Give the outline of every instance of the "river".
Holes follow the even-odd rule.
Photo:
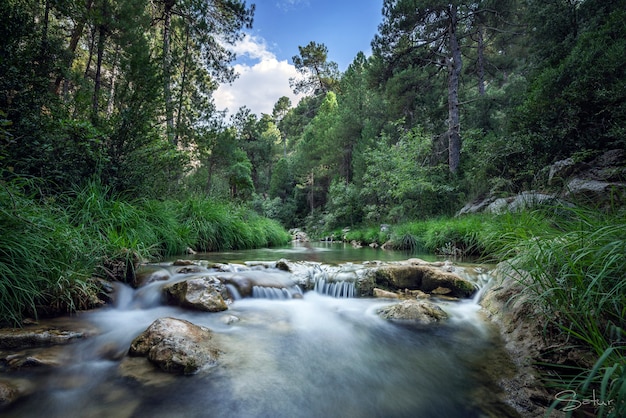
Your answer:
[[[451,316],[447,324],[432,326],[408,326],[386,321],[377,316],[376,310],[394,301],[369,298],[336,298],[310,291],[298,299],[278,300],[247,298],[236,300],[227,311],[216,313],[196,312],[162,304],[159,283],[136,289],[119,285],[115,304],[106,308],[82,313],[69,319],[98,328],[97,335],[62,348],[63,367],[41,370],[24,369],[12,372],[12,378],[35,382],[36,389],[32,395],[3,413],[7,417],[234,417],[343,417],[513,417],[517,414],[504,403],[497,383],[500,373],[510,373],[510,364],[494,329],[482,316],[475,300],[441,301],[440,306]],[[208,327],[219,335],[225,349],[216,368],[190,376],[170,376],[158,371],[149,371],[138,377],[125,371],[134,366],[125,355],[132,340],[159,317],[175,317]],[[407,259],[404,253],[326,244],[312,246],[193,255],[189,258],[226,263],[241,263],[248,260],[273,261],[284,258],[294,261],[305,260],[323,263],[355,263],[374,260],[390,261]],[[473,280],[477,280],[472,265],[461,265],[461,270]]]

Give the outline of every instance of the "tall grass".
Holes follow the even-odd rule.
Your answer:
[[[509,236],[509,243],[501,247],[503,257],[513,257],[515,268],[528,273],[532,279],[531,284],[527,289],[535,303],[558,329],[570,336],[571,342],[583,350],[588,350],[596,357],[595,365],[589,370],[564,369],[559,383],[560,387],[574,391],[582,399],[591,399],[600,395],[604,401],[611,401],[611,405],[599,405],[596,412],[601,416],[626,416],[626,236],[626,220],[623,213],[610,215],[579,209],[571,209],[550,220],[551,226],[540,235],[517,234],[517,240]],[[538,213],[536,218],[542,218],[546,214]]]
[[[57,206],[47,202],[39,202],[24,191],[38,188],[35,180],[15,179],[7,183],[0,183],[0,276],[0,323],[9,324],[18,324],[24,316],[36,316],[38,312],[54,313],[71,309],[80,309],[88,307],[93,300],[95,285],[88,280],[97,262],[93,249],[93,241],[88,240],[70,224],[66,213]]]
[[[235,249],[245,249],[281,245],[289,242],[290,236],[278,222],[258,215],[249,209],[231,204],[214,200],[206,197],[192,197],[182,204],[180,217],[186,228],[191,231],[193,242],[189,245],[199,251],[219,251]]]
[[[93,276],[130,281],[134,276],[134,268],[141,259],[155,260],[165,256],[181,254],[188,248],[200,251],[210,251],[282,245],[288,242],[290,237],[278,222],[261,217],[246,208],[201,197],[192,197],[184,201],[134,200],[115,194],[97,182],[92,182],[65,195],[44,199],[27,190],[38,190],[37,181],[14,178],[0,184],[0,324],[19,325],[24,316],[36,316],[40,314],[55,314],[93,307],[97,304],[99,287]]]
[[[476,215],[459,218],[446,218],[404,223],[393,227],[390,239],[394,248],[426,253],[437,253],[452,256],[479,256],[485,253],[485,245],[480,239],[484,223],[488,219],[488,215]]]

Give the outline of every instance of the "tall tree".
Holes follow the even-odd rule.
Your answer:
[[[274,104],[272,115],[275,123],[279,128],[282,121],[285,117],[291,107],[291,100],[287,96],[283,96]],[[281,130],[281,139],[283,146],[283,157],[286,157],[287,153],[286,136]]]
[[[311,41],[306,47],[299,46],[299,55],[293,57],[292,59],[295,67],[302,76],[302,78],[290,78],[290,85],[295,94],[302,93],[311,93],[323,95],[332,90],[336,87],[339,77],[338,65],[332,61],[328,62],[328,50],[325,45]]]
[[[383,7],[383,22],[379,27],[380,34],[377,35],[372,43],[374,50],[392,66],[399,60],[405,60],[407,56],[415,57],[417,65],[433,65],[447,70],[448,125],[446,134],[448,141],[448,164],[451,172],[456,173],[459,165],[461,144],[459,102],[459,87],[462,64],[460,24],[459,1],[385,0]]]
[[[179,139],[175,131],[175,122],[173,92],[173,84],[174,68],[172,35],[174,18],[178,20],[183,30],[185,40],[183,49],[188,48],[190,40],[199,52],[196,57],[200,58],[213,77],[218,81],[232,81],[235,75],[229,64],[236,57],[224,44],[233,44],[243,36],[241,30],[245,27],[251,28],[255,6],[247,7],[245,0],[163,0],[161,4],[161,10],[156,19],[162,22],[162,52],[163,90],[167,138],[176,146]],[[189,63],[184,59],[182,63],[183,69],[178,73],[187,74],[185,66]],[[179,88],[185,88],[183,79]],[[188,52],[184,52],[183,56],[188,57]]]
[[[397,76],[403,72],[417,74],[415,67],[421,68],[422,74],[419,83],[428,85],[432,83],[432,79],[441,73],[445,73],[447,89],[447,104],[446,133],[449,171],[456,174],[460,163],[461,141],[461,129],[460,98],[463,91],[461,83],[464,55],[471,56],[474,62],[472,66],[478,79],[477,87],[479,96],[485,96],[486,81],[485,77],[487,41],[485,36],[509,32],[514,23],[510,20],[516,9],[516,0],[499,1],[487,0],[471,2],[457,1],[395,0],[385,0],[383,10],[384,21],[379,27],[379,33],[372,43],[376,55],[381,57],[387,68],[387,78]]]

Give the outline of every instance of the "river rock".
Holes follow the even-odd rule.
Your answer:
[[[19,397],[20,394],[18,388],[11,383],[7,381],[0,381],[0,409],[9,405],[16,401]]]
[[[574,178],[568,182],[563,193],[563,197],[570,201],[574,201],[580,203],[597,205],[603,203],[607,205],[620,204],[626,203],[626,183],[622,182],[612,182],[589,179]]]
[[[375,270],[375,279],[377,284],[385,286],[391,289],[398,289],[421,290],[425,292],[431,293],[436,289],[440,295],[444,291],[448,296],[464,298],[470,297],[475,293],[476,289],[473,283],[464,279],[455,273],[444,271],[436,266],[416,264],[410,265],[404,264],[402,265],[389,265],[380,267]]]
[[[65,330],[55,328],[34,326],[25,328],[6,328],[0,329],[0,348],[11,349],[19,348],[38,347],[60,344],[67,344],[79,339],[83,338],[89,335],[88,331],[77,330],[79,331]]]
[[[169,271],[161,267],[157,266],[142,266],[136,273],[136,280],[139,286],[143,286],[150,283],[158,281],[165,281],[171,278],[171,275]]]
[[[5,356],[4,354],[0,356],[0,361],[12,370],[27,368],[57,368],[69,364],[72,360],[63,346],[54,345],[50,347],[34,348],[17,351],[13,351],[9,354]]]
[[[155,320],[145,331],[132,341],[129,351],[130,356],[145,356],[151,362],[164,371],[177,374],[193,374],[199,371],[216,365],[220,351],[215,341],[213,333],[210,329],[197,325],[185,320],[167,317]]]
[[[412,322],[425,325],[438,322],[447,319],[448,315],[439,307],[433,303],[426,300],[405,300],[400,303],[382,308],[378,310],[378,314],[385,319]]]
[[[217,312],[227,310],[228,306],[223,295],[227,294],[226,287],[216,278],[207,276],[198,278],[190,279],[168,285],[163,288],[169,302],[184,307],[210,312]]]
[[[374,297],[379,298],[388,298],[397,299],[401,296],[396,293],[387,291],[377,288],[373,288],[373,293]]]

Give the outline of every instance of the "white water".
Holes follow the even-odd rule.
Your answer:
[[[477,300],[440,303],[451,317],[446,325],[430,327],[403,326],[380,319],[375,311],[393,301],[361,298],[335,298],[312,291],[304,294],[302,298],[277,300],[278,294],[258,294],[266,298],[248,298],[236,300],[227,311],[216,313],[195,312],[162,304],[160,288],[167,282],[155,282],[137,290],[119,285],[115,306],[81,315],[81,319],[97,326],[101,334],[67,348],[72,360],[61,372],[43,373],[36,380],[40,390],[27,401],[8,411],[6,417],[237,417],[483,417],[499,402],[493,393],[494,382],[482,374],[485,354],[497,350],[488,327],[480,316]],[[123,376],[121,360],[132,340],[158,318],[167,316],[181,318],[213,329],[224,349],[217,368],[192,376],[170,376],[157,372],[161,379],[155,384],[143,385]],[[475,276],[474,280],[488,281],[488,276]],[[256,289],[261,293],[287,290]],[[173,275],[168,281],[181,280],[180,276]],[[344,291],[332,290],[340,297]]]

